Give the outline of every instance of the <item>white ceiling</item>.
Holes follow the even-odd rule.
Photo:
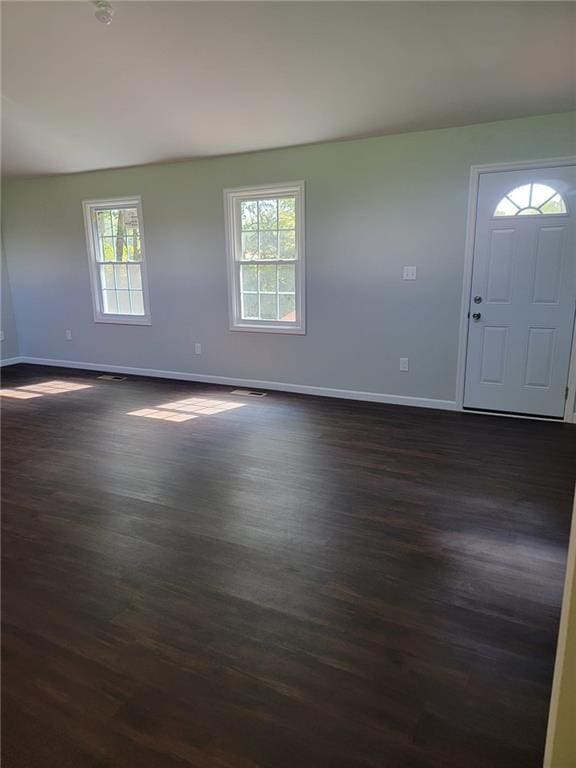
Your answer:
[[[337,139],[451,126],[574,109],[576,4],[539,2],[494,3],[280,2],[116,2],[114,22],[109,28],[96,21],[89,2],[2,2],[3,73],[3,173],[11,175],[55,174],[293,145]]]

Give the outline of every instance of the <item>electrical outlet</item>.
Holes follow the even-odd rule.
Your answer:
[[[417,266],[404,266],[403,271],[403,280],[417,280]]]
[[[65,334],[65,339],[68,340],[72,340],[72,332],[70,329],[66,329]]]
[[[399,367],[400,371],[404,371],[405,372],[409,370],[409,359],[407,358],[400,358],[399,365]]]
[[[201,343],[195,343],[194,348],[194,350],[196,355],[200,355],[202,351]]]

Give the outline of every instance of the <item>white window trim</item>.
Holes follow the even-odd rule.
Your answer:
[[[226,239],[228,270],[229,326],[230,331],[243,331],[302,335],[306,333],[305,314],[306,305],[305,285],[305,181],[263,185],[229,189],[224,189],[224,199],[226,226]],[[295,193],[296,233],[298,258],[293,262],[286,263],[295,263],[295,284],[296,316],[299,322],[288,324],[282,321],[256,320],[242,320],[240,310],[240,286],[238,276],[236,253],[241,248],[241,236],[238,201],[244,199],[250,200],[272,196],[276,197]]]
[[[83,201],[84,219],[92,298],[93,302],[94,322],[99,323],[139,325],[151,325],[151,321],[146,260],[141,197],[136,195],[128,197],[87,200]],[[96,261],[97,245],[93,220],[91,214],[93,208],[117,208],[120,207],[135,207],[138,212],[142,260],[140,260],[144,310],[144,315],[118,314],[104,313],[102,309],[102,298],[98,273],[98,266],[100,262]]]

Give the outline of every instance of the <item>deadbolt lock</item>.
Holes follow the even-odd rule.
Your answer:
[[[482,301],[482,297],[478,295],[476,296],[475,296],[473,300],[475,304],[480,304]]]

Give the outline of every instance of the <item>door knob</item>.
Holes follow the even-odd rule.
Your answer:
[[[477,322],[478,321],[481,319],[481,313],[479,312],[475,312],[477,313],[473,313],[472,316],[473,320]]]

